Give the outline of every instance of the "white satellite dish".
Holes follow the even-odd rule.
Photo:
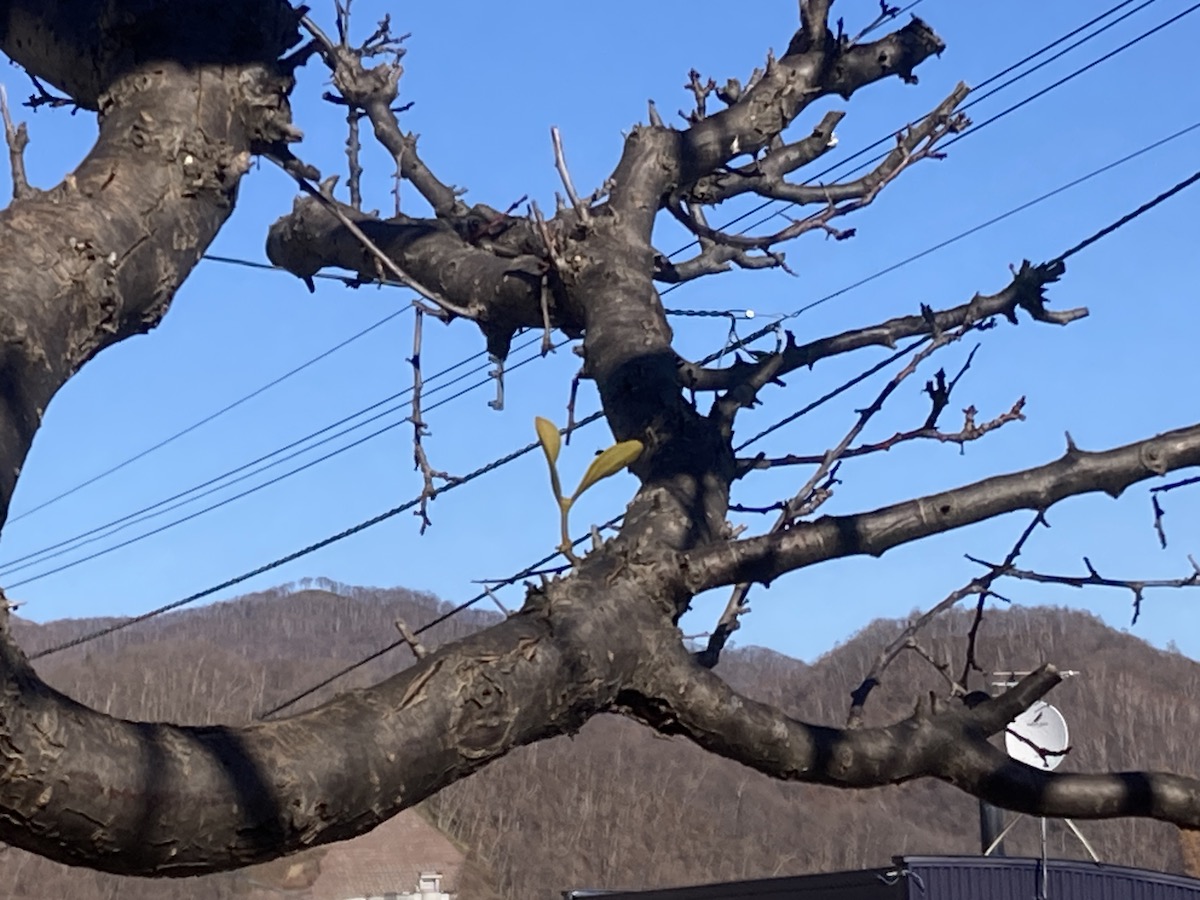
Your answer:
[[[1010,723],[1005,732],[1005,745],[1008,755],[1018,761],[1044,771],[1053,770],[1061,764],[1064,752],[1069,748],[1069,734],[1066,722],[1059,710],[1044,701],[1037,701]]]

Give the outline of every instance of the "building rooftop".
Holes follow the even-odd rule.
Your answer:
[[[1200,900],[1200,880],[1161,872],[1073,860],[1041,860],[1028,858],[907,856],[896,858],[892,867],[638,892],[566,892],[565,898],[605,896],[606,900],[1037,900],[1042,897],[1069,900]]]

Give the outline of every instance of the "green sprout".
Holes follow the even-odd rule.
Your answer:
[[[601,480],[623,470],[634,462],[644,449],[640,440],[621,441],[607,448],[595,457],[584,474],[576,490],[569,496],[564,496],[557,467],[557,463],[561,448],[561,435],[559,429],[550,421],[541,417],[535,417],[535,429],[549,466],[552,489],[560,510],[561,542],[557,549],[575,565],[579,561],[572,549],[569,527],[569,512],[573,504],[583,492]]]

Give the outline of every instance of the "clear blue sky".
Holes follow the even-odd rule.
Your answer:
[[[102,353],[58,394],[33,445],[0,545],[5,563],[201,483],[409,386],[410,312],[135,464],[24,517],[22,513],[178,431],[409,303],[407,291],[321,284],[312,296],[291,276],[205,261],[185,284],[160,328]],[[527,193],[549,209],[558,188],[548,129],[560,127],[577,186],[589,192],[615,165],[623,131],[644,117],[648,97],[667,115],[687,106],[686,72],[745,79],[770,47],[783,50],[795,26],[793,1],[755,4],[754,16],[682,2],[577,4],[530,0],[498,5],[393,4],[357,0],[360,30],[390,9],[410,38],[401,95],[415,104],[402,123],[421,134],[422,156],[444,180],[469,188],[468,198],[502,208]],[[1196,421],[1199,264],[1195,250],[1198,186],[1078,256],[1050,295],[1055,308],[1088,305],[1092,316],[1067,328],[1004,323],[988,334],[943,423],[954,427],[968,402],[990,419],[1024,394],[1028,418],[966,448],[914,444],[848,464],[828,512],[856,511],[1049,460],[1061,453],[1067,430],[1084,449],[1104,448]],[[812,234],[786,248],[796,278],[780,272],[737,273],[688,284],[666,297],[669,307],[786,313],[1200,120],[1194,70],[1199,11],[953,147],[947,160],[919,164],[851,222],[859,236],[837,244]],[[243,572],[394,506],[420,491],[403,425],[289,479],[155,536],[10,591],[33,619],[140,612]],[[540,453],[531,455],[433,503],[434,527],[423,537],[409,514],[226,592],[220,598],[314,575],[359,585],[408,586],[455,602],[476,592],[472,579],[505,577],[548,552],[556,540],[556,518]],[[1200,166],[1200,128],[1099,178],[807,312],[789,325],[802,340],[994,291],[1006,284],[1009,263],[1044,260],[1186,176]],[[868,559],[827,563],[759,589],[738,639],[812,659],[877,616],[901,616],[935,602],[978,571],[961,554],[1000,558],[1028,520],[1023,513]],[[946,38],[948,51],[921,67],[918,87],[891,81],[871,87],[847,104],[823,102],[794,126],[800,135],[828,108],[848,108],[832,163],[933,108],[960,79],[974,85],[1101,11],[1098,4],[924,2],[916,10]],[[1187,553],[1200,554],[1200,489],[1167,495],[1169,548],[1159,550],[1144,486],[1115,501],[1099,496],[1063,503],[1028,547],[1025,563],[1052,572],[1082,572],[1081,555],[1113,577],[1172,577],[1188,573]],[[460,475],[531,440],[534,414],[562,421],[574,356],[565,350],[510,374],[503,413],[489,410],[490,384],[429,413],[433,465]],[[267,226],[289,209],[296,190],[278,170],[265,165],[245,179],[237,211],[211,252],[261,262]],[[1157,0],[1094,40],[971,110],[981,121],[1192,5],[1184,0]],[[41,187],[57,182],[84,154],[96,127],[86,114],[20,110],[31,130],[30,176]],[[308,137],[297,151],[325,173],[344,172],[341,114],[319,101],[327,75],[312,63],[295,91],[296,118]],[[769,453],[817,453],[836,443],[883,382],[875,381],[773,435],[760,446]],[[77,550],[18,571],[0,568],[5,586],[179,518],[404,417],[398,412],[275,469]],[[1134,633],[1200,658],[1200,597],[1193,591],[1152,592]],[[739,427],[747,435],[799,407],[881,356],[867,352],[795,374]],[[1130,622],[1130,596],[1120,591],[1051,589],[1010,581],[1002,591],[1017,602],[1082,604],[1121,628]],[[872,440],[921,423],[927,407],[919,388],[939,364],[954,372],[971,347],[950,347],[906,385],[866,434]],[[482,349],[482,338],[467,322],[425,334],[426,376]],[[604,484],[574,516],[577,528],[616,514],[634,486],[625,475]],[[722,345],[728,325],[719,319],[678,320],[680,347],[699,356]],[[761,476],[740,487],[745,503],[788,497],[809,474],[799,469]],[[578,433],[561,462],[568,482],[609,439],[600,424]],[[390,161],[374,149],[368,154],[367,205],[390,209]],[[703,597],[684,625],[692,632],[708,629],[725,600]],[[876,2],[843,0],[834,7],[853,30],[873,17]],[[28,85],[15,68],[5,77],[11,99],[24,98]],[[681,236],[665,224],[659,247],[675,251]],[[475,378],[436,394],[429,383],[426,407]],[[595,409],[595,395],[585,386],[580,409]]]

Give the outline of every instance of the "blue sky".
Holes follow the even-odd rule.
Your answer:
[[[58,394],[35,441],[0,541],[0,580],[32,619],[138,613],[215,584],[399,504],[419,492],[408,427],[402,425],[246,498],[58,573],[23,581],[186,515],[404,418],[402,410],[262,474],[87,545],[15,570],[13,561],[209,480],[408,387],[412,313],[402,313],[352,344],[161,449],[51,504],[35,507],[172,435],[408,304],[408,291],[320,282],[315,295],[285,274],[205,261],[185,284],[160,328],[102,353]],[[626,131],[654,98],[664,115],[687,106],[686,72],[745,79],[771,46],[781,52],[795,27],[795,2],[756,3],[753,17],[684,2],[568,4],[526,0],[500,5],[392,4],[356,0],[360,30],[389,9],[409,38],[401,98],[414,104],[402,124],[420,133],[422,157],[444,180],[469,188],[467,198],[503,208],[526,193],[550,209],[558,187],[548,129],[560,127],[576,185],[590,192],[614,166]],[[968,402],[989,419],[1026,395],[1028,418],[967,447],[912,445],[846,464],[828,512],[853,512],[1050,460],[1063,452],[1065,430],[1085,449],[1104,448],[1196,421],[1195,337],[1200,321],[1194,221],[1200,209],[1197,186],[1074,258],[1050,297],[1055,308],[1088,305],[1092,316],[1067,328],[1005,323],[988,333],[942,424],[954,427]],[[684,285],[664,299],[672,309],[755,309],[758,321],[796,309],[1199,121],[1193,69],[1199,10],[954,146],[945,161],[920,163],[852,221],[858,237],[837,244],[811,234],[786,248],[795,277],[779,272],[734,273]],[[472,579],[505,577],[547,553],[556,541],[556,517],[541,454],[531,454],[433,503],[434,527],[422,537],[408,514],[215,596],[219,599],[308,576],[428,590],[454,603],[476,592]],[[1095,179],[808,311],[788,324],[802,340],[995,291],[1007,282],[1008,264],[1047,259],[1193,172],[1200,157],[1200,128]],[[812,659],[872,620],[930,605],[978,572],[961,554],[1000,558],[1029,519],[1021,513],[894,551],[879,559],[830,562],[758,589],[738,640]],[[793,126],[799,136],[831,108],[847,109],[831,164],[933,108],[960,79],[974,85],[1102,11],[1089,4],[923,2],[916,11],[944,36],[949,49],[919,69],[920,85],[882,82],[845,103],[822,101]],[[1167,495],[1169,548],[1159,550],[1144,486],[1115,501],[1100,496],[1069,501],[1049,513],[1052,529],[1036,534],[1022,561],[1046,572],[1082,573],[1082,555],[1112,577],[1176,577],[1190,572],[1187,553],[1200,554],[1200,489]],[[504,412],[489,410],[490,384],[428,412],[433,465],[460,475],[532,440],[535,414],[563,421],[574,357],[565,349],[510,373]],[[1108,31],[971,110],[980,122],[1193,5],[1182,0],[1152,0]],[[281,172],[264,165],[245,180],[237,212],[210,252],[261,262],[267,226],[290,208],[296,189]],[[86,114],[19,109],[31,130],[30,177],[41,187],[58,181],[85,153],[96,127]],[[297,152],[325,173],[344,172],[342,116],[319,100],[327,76],[311,63],[295,93],[296,119],[307,135]],[[836,444],[884,382],[876,380],[774,434],[759,446],[769,453],[818,453]],[[866,352],[795,374],[738,427],[745,436],[800,407],[883,355]],[[1200,598],[1195,591],[1152,592],[1133,633],[1200,658]],[[920,424],[927,409],[919,388],[939,365],[956,372],[972,344],[949,347],[905,385],[865,435],[874,440]],[[1121,591],[1055,589],[1010,581],[1001,590],[1016,602],[1085,605],[1119,628],[1130,624],[1130,595]],[[426,377],[482,350],[482,339],[469,323],[426,329]],[[624,475],[594,490],[572,516],[578,530],[620,512],[634,484]],[[729,325],[723,319],[678,319],[679,348],[698,357],[721,347]],[[798,469],[764,474],[738,487],[743,502],[772,502],[793,493],[809,472]],[[597,424],[579,433],[563,454],[564,479],[571,483],[609,435]],[[368,151],[367,205],[390,209],[389,160]],[[712,625],[725,597],[701,597],[684,625],[696,633]],[[844,0],[834,7],[853,30],[874,16],[875,2]],[[483,376],[452,386],[427,385],[426,408]],[[4,78],[14,102],[29,91],[15,67]],[[669,253],[684,241],[666,222],[658,245]],[[595,396],[585,385],[580,411],[594,410]],[[719,223],[742,209],[733,206],[712,216]],[[500,594],[516,605],[519,587]],[[405,210],[421,209],[410,190]]]

